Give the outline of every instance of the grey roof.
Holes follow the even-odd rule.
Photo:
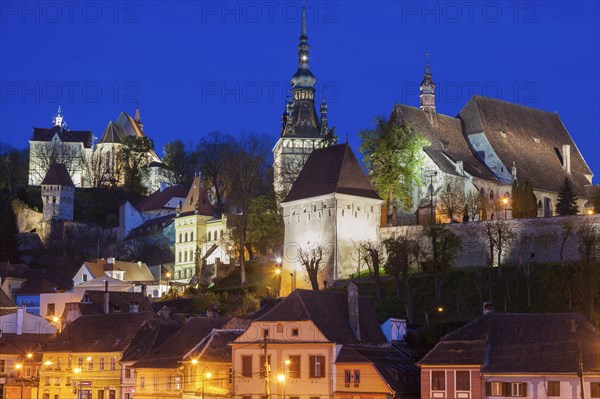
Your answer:
[[[15,309],[18,307],[17,306],[14,302],[4,291],[5,290],[0,289],[0,308],[6,308]]]
[[[221,317],[217,318],[206,318],[192,318],[175,333],[161,345],[136,362],[133,367],[138,368],[174,368],[179,367],[180,363],[184,356],[190,351],[215,329],[220,329],[230,319]]]
[[[427,113],[418,108],[400,104],[395,106],[390,119],[398,124],[407,124],[413,132],[421,135],[431,143],[423,149],[443,172],[454,175],[458,174],[453,162],[462,161],[464,169],[471,176],[494,180],[494,176],[484,163],[479,161],[469,145],[463,134],[461,123],[459,119],[440,114],[434,114],[435,124],[431,123]]]
[[[143,312],[139,313],[119,313],[84,315],[69,323],[59,335],[44,348],[45,352],[122,352],[126,350],[131,344],[141,339],[138,334],[148,334],[159,325],[159,317],[154,312]]]
[[[196,358],[204,362],[232,363],[232,348],[230,344],[241,335],[243,334],[244,330],[229,330],[213,329],[209,335],[204,338],[202,342],[187,358]]]
[[[359,297],[360,340],[355,334],[349,323],[348,312],[348,300],[346,294],[329,291],[295,290],[289,295],[256,321],[302,321],[311,320],[317,327],[330,341],[347,345],[383,345],[387,342],[376,319],[374,310],[370,302],[364,297]]]
[[[283,202],[287,202],[334,193],[345,194],[375,199],[380,199],[348,144],[340,144],[324,148],[316,149],[311,153],[297,179]]]
[[[143,312],[152,311],[151,303],[147,296],[142,293],[138,292],[109,291],[109,309],[110,313],[128,313],[129,311],[130,304],[135,303],[139,306],[139,312]],[[82,314],[96,314],[103,313],[104,309],[104,291],[94,290],[86,290],[79,305],[79,308]]]
[[[59,185],[63,186],[74,187],[74,185],[65,165],[61,163],[55,163],[50,166],[41,184],[44,185]]]
[[[98,143],[99,144],[119,143],[123,143],[124,139],[125,139],[126,135],[122,127],[110,120],[102,135]]]
[[[58,136],[62,142],[79,142],[83,144],[85,148],[91,148],[93,143],[93,135],[92,131],[80,131],[66,130],[59,126],[54,126],[50,128],[33,128],[33,134],[32,141],[51,141],[55,134],[58,134]]]
[[[529,179],[535,188],[554,192],[558,192],[564,177],[571,177],[577,196],[585,196],[585,186],[591,184],[585,175],[593,175],[561,120],[558,114],[482,96],[475,96],[463,107],[458,116],[463,121],[465,134],[469,135],[484,132],[487,139],[505,167],[511,168],[514,160],[517,168],[517,179]],[[571,175],[562,169],[562,145],[571,145]]]
[[[481,365],[482,371],[492,373],[576,373],[579,368],[579,354],[578,343],[581,341],[584,371],[589,372],[600,372],[600,333],[579,313],[538,314],[489,313],[446,335],[418,364],[423,365]]]

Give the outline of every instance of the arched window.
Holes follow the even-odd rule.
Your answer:
[[[211,237],[212,237],[210,230],[208,233],[208,241],[211,241]]]
[[[188,234],[186,231],[185,236],[185,242],[189,241],[188,240]]]
[[[187,262],[188,260],[188,253],[186,252],[184,252],[184,262]]]
[[[194,239],[194,234],[192,231],[190,234],[190,241],[193,241]]]
[[[180,233],[179,236],[179,242],[182,242],[182,233]]]

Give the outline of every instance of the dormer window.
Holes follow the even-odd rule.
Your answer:
[[[507,136],[506,132],[501,130],[500,133],[501,137],[506,138]]]
[[[533,137],[534,142],[536,143],[540,143],[540,139],[536,137]]]

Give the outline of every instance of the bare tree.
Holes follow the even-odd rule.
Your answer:
[[[478,192],[470,190],[467,194],[465,198],[465,209],[470,220],[473,221],[477,218],[480,218],[481,206],[480,196]]]
[[[464,179],[456,177],[447,177],[444,185],[438,195],[438,199],[440,202],[440,213],[448,217],[451,222],[454,221],[454,217],[461,217],[465,206]]]
[[[303,267],[307,273],[311,286],[313,290],[319,291],[318,276],[322,269],[323,265],[322,263],[324,255],[326,254],[323,248],[319,243],[311,248],[306,250],[301,248],[298,249],[297,255],[300,262]]]
[[[436,305],[441,305],[442,289],[442,283],[443,273],[452,266],[457,253],[462,248],[460,237],[443,225],[439,224],[432,224],[425,227],[423,234],[430,239],[432,247],[431,258],[424,262],[424,266],[425,270],[434,274],[435,290],[435,301]]]
[[[72,144],[58,141],[52,141],[45,143],[36,143],[30,147],[30,164],[32,167],[30,171],[34,181],[41,182],[44,178],[51,165],[55,163],[60,163],[64,164],[70,176],[73,178],[76,172],[81,172],[83,160],[83,149],[79,148]]]
[[[86,178],[87,186],[94,188],[106,187],[110,185],[113,174],[113,160],[110,153],[107,151],[103,151],[98,149],[92,153],[92,155],[83,159],[83,171]]]
[[[224,200],[228,195],[231,189],[232,180],[229,174],[229,163],[232,159],[236,144],[234,140],[231,136],[217,132],[213,132],[201,139],[196,149],[195,154],[197,157],[198,167],[203,179],[214,194],[214,203],[217,213],[222,213]]]
[[[496,264],[498,267],[499,272],[501,272],[502,258],[503,252],[509,248],[516,236],[513,230],[508,223],[502,220],[493,220],[489,221],[484,221],[481,226],[481,231],[484,235],[486,256],[485,257],[488,263],[488,279],[489,301],[493,301],[492,294],[492,270]]]
[[[574,221],[570,218],[566,218],[565,220],[561,222],[561,243],[559,255],[560,257],[560,262],[561,266],[564,266],[564,262],[563,253],[565,245],[570,236],[575,232],[575,225]]]
[[[596,287],[595,278],[594,267],[596,263],[596,256],[600,246],[600,233],[599,228],[595,226],[590,222],[586,220],[577,228],[577,234],[579,241],[579,250],[585,270],[585,277],[587,281],[588,295],[588,318],[592,323],[594,314],[594,292]]]
[[[533,259],[534,254],[532,252],[529,256],[526,254],[527,250],[527,243],[532,242],[535,238],[531,235],[519,237],[518,245],[517,268],[522,272],[525,282],[526,287],[527,303],[528,309],[531,305],[531,278],[533,271]]]
[[[276,193],[278,202],[283,201],[289,192],[293,184],[299,175],[310,154],[306,153],[296,154],[292,157],[288,156],[284,162],[281,162],[277,170],[275,170],[276,175],[274,179],[282,185],[281,190]]]
[[[371,241],[364,241],[359,244],[357,249],[360,258],[364,260],[373,279],[375,287],[375,291],[377,300],[381,300],[382,296],[381,281],[381,273],[385,259],[384,249],[379,242]]]
[[[233,211],[231,219],[235,224],[235,234],[240,253],[241,285],[245,284],[246,279],[245,262],[245,253],[247,249],[251,254],[251,248],[246,242],[249,212],[253,199],[255,198],[266,175],[266,163],[270,150],[268,137],[251,134],[239,138],[236,142],[234,148],[229,155],[228,165],[230,190],[229,203]]]

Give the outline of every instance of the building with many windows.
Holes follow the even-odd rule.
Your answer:
[[[579,313],[539,314],[505,314],[491,312],[448,334],[418,363],[421,369],[421,399],[458,398],[473,399],[503,397],[578,399],[583,391],[584,398],[600,398],[600,333]]]

